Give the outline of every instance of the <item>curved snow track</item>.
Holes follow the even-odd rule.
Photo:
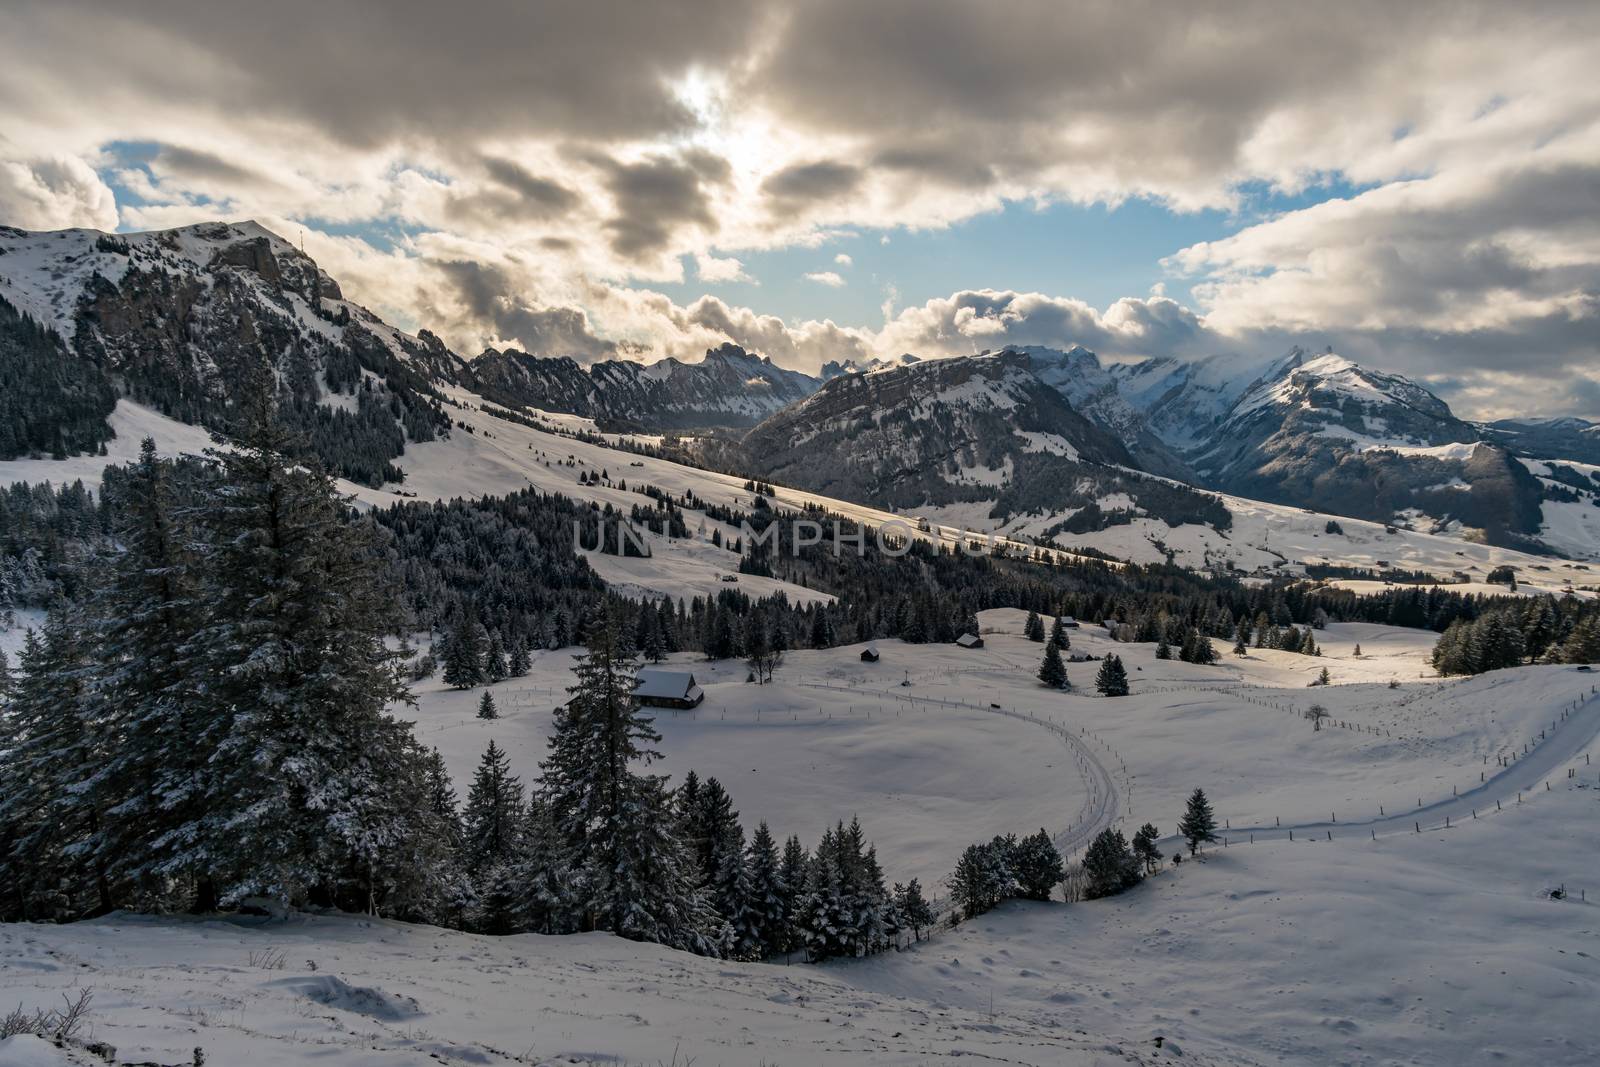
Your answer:
[[[1115,824],[1123,815],[1123,803],[1113,771],[1098,757],[1090,743],[1064,726],[1036,715],[996,706],[943,698],[901,694],[866,688],[815,682],[801,682],[801,686],[854,693],[881,699],[885,697],[932,706],[960,708],[1009,717],[1032,723],[1049,731],[1058,737],[1073,755],[1074,763],[1085,787],[1086,799],[1072,823],[1052,837],[1057,847],[1066,857],[1085,848],[1096,835]]]
[[[1368,830],[1370,836],[1440,829],[1474,819],[1481,813],[1492,813],[1502,805],[1520,803],[1523,794],[1534,791],[1564,764],[1575,760],[1600,737],[1600,693],[1591,693],[1557,723],[1543,741],[1476,787],[1453,796],[1401,812],[1364,819],[1316,821],[1281,825],[1230,827],[1225,834],[1230,841],[1290,840],[1296,833],[1306,837],[1338,839],[1352,831]],[[1163,846],[1176,845],[1181,839],[1175,835],[1162,839]]]

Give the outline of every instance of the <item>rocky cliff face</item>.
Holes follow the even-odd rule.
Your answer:
[[[701,362],[692,363],[671,359],[648,365],[625,361],[604,361],[585,368],[569,358],[533,356],[522,352],[489,350],[471,363],[472,374],[486,394],[509,403],[587,416],[608,424],[656,431],[750,426],[789,404],[811,395],[821,385],[818,378],[780,367],[731,343],[709,350]]]
[[[97,369],[123,395],[175,418],[226,431],[238,384],[264,360],[277,370],[285,419],[306,433],[316,451],[336,472],[372,484],[398,476],[390,461],[401,453],[407,440],[428,440],[450,427],[438,385],[462,380],[465,365],[428,332],[413,338],[386,325],[365,309],[344,301],[338,284],[298,249],[254,223],[212,223],[150,233],[110,235],[84,229],[36,233],[0,228],[0,298],[63,339],[69,357]]]

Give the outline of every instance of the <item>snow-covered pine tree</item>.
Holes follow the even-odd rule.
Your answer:
[[[810,960],[817,962],[848,954],[849,922],[843,897],[837,838],[843,829],[841,824],[837,832],[831,828],[825,831],[808,864],[797,925]]]
[[[1046,644],[1042,661],[1037,677],[1045,686],[1055,689],[1066,689],[1069,684],[1068,675],[1059,648],[1052,642]]]
[[[782,886],[784,927],[775,949],[787,954],[805,947],[805,935],[802,924],[811,859],[797,835],[791,835],[784,845],[780,879]]]
[[[1102,696],[1113,697],[1127,696],[1130,692],[1127,674],[1120,658],[1114,654],[1108,654],[1102,662],[1096,678],[1096,689]]]
[[[484,659],[483,671],[485,680],[490,683],[502,681],[510,674],[503,642],[497,629],[488,638]]]
[[[936,917],[931,907],[924,898],[918,879],[914,878],[904,885],[896,884],[894,888],[894,896],[903,927],[911,930],[915,940],[920,941],[924,930],[932,926]]]
[[[519,637],[513,644],[509,655],[508,668],[510,677],[523,677],[528,674],[531,667],[531,660],[526,642]]]
[[[95,880],[71,854],[81,850],[92,829],[91,807],[79,807],[73,790],[93,774],[98,755],[89,748],[93,741],[80,712],[85,658],[76,625],[52,612],[42,637],[30,628],[25,635],[20,661],[22,675],[6,715],[0,719],[0,745],[7,753],[0,761],[0,886],[8,898],[0,913],[27,921],[65,921],[92,912],[99,904],[91,894]]]
[[[1037,833],[1021,839],[1013,850],[1012,873],[1019,895],[1025,899],[1047,901],[1056,885],[1060,884],[1065,875],[1063,860],[1048,833],[1042,827]]]
[[[0,707],[5,706],[14,691],[15,683],[15,677],[12,670],[9,659],[4,649],[0,649]]]
[[[1184,837],[1192,856],[1197,853],[1201,844],[1215,841],[1215,820],[1213,811],[1202,789],[1196,788],[1188,800],[1185,813],[1178,825],[1178,833]]]
[[[208,754],[205,793],[195,815],[170,829],[164,843],[181,842],[176,866],[213,872],[232,895],[263,893],[287,899],[370,901],[383,852],[413,833],[388,794],[394,783],[383,776],[408,761],[409,729],[396,729],[386,706],[411,700],[395,656],[384,643],[401,618],[372,524],[354,519],[325,471],[298,458],[305,450],[276,422],[271,370],[262,364],[251,377],[240,402],[240,434],[233,447],[208,451],[216,476],[206,480],[195,509],[208,615],[183,652],[212,712],[201,735],[189,740]]]
[[[785,934],[789,921],[787,913],[788,895],[782,868],[783,862],[775,841],[766,822],[762,820],[752,838],[745,858],[748,881],[747,905],[753,915],[760,956],[764,958],[785,950]]]
[[[620,619],[612,609],[591,628],[587,652],[577,658],[570,701],[559,710],[544,769],[543,788],[553,824],[580,884],[588,925],[634,939],[655,941],[709,955],[725,955],[732,935],[696,884],[694,861],[678,836],[672,801],[660,777],[635,773],[633,765],[647,765],[659,756],[651,746],[661,738],[633,696],[638,674],[633,657],[622,650]]]
[[[469,874],[477,879],[493,867],[514,861],[518,851],[523,819],[524,797],[521,779],[511,773],[508,755],[491,739],[476,770],[462,817],[463,865]]]
[[[685,840],[690,847],[697,866],[697,880],[702,884],[708,884],[715,878],[726,838],[732,828],[739,825],[738,814],[732,807],[731,798],[718,780],[714,777],[705,779],[694,794],[694,807],[685,814],[687,818]]]
[[[1095,899],[1112,895],[1130,887],[1140,880],[1140,865],[1120,830],[1109,828],[1098,834],[1085,853],[1083,865],[1086,878],[1085,898]]]
[[[566,934],[582,929],[584,916],[582,894],[577,875],[568,864],[568,854],[542,796],[535,793],[526,806],[521,836],[520,856],[516,868],[522,889],[522,916],[529,931],[545,934]]]
[[[735,959],[760,959],[763,953],[762,918],[752,904],[753,891],[745,855],[745,839],[742,826],[736,821],[721,830],[713,855],[715,867],[706,888],[706,894],[713,908],[728,926],[732,939],[728,954]]]
[[[482,649],[479,642],[479,626],[469,613],[465,613],[446,637],[442,658],[443,667],[441,677],[446,684],[458,689],[467,689],[483,683],[485,678],[482,659]]]
[[[1156,660],[1170,660],[1172,656],[1171,648],[1164,632],[1160,635],[1154,655]]]
[[[493,720],[499,718],[499,713],[491,692],[486,689],[479,702],[477,713],[478,719]]]

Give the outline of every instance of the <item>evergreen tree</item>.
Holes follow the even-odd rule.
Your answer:
[[[502,681],[509,675],[509,669],[502,640],[497,630],[490,635],[484,658],[483,672],[486,681],[492,683]]]
[[[88,697],[97,706],[93,716],[117,743],[108,746],[105,765],[96,771],[104,795],[114,798],[115,813],[100,823],[90,847],[100,865],[140,884],[179,874],[187,882],[199,871],[162,869],[161,862],[174,856],[172,848],[155,846],[171,828],[198,817],[199,784],[206,774],[205,753],[193,740],[204,731],[208,712],[197,697],[184,648],[202,619],[198,580],[184,532],[175,523],[170,463],[158,458],[153,441],[147,437],[120,488],[117,536],[123,551],[108,564],[88,606],[88,623],[99,667]],[[191,903],[205,911],[216,907],[215,886],[206,884]]]
[[[1159,838],[1159,830],[1148,822],[1141,826],[1132,839],[1132,848],[1135,856],[1143,865],[1146,875],[1153,875],[1158,871],[1162,857],[1156,845]]]
[[[1114,654],[1108,654],[1103,661],[1096,677],[1096,689],[1102,696],[1113,697],[1127,696],[1130,690],[1127,674],[1120,658]]]
[[[94,881],[74,856],[82,850],[103,810],[103,800],[80,803],[76,795],[99,757],[94,748],[94,731],[82,714],[84,651],[75,626],[54,611],[48,619],[42,638],[30,628],[25,635],[21,659],[22,677],[15,696],[0,724],[0,745],[7,750],[0,764],[0,885],[10,898],[7,910],[24,920],[65,922],[99,910],[84,890]]]
[[[1155,651],[1155,658],[1158,660],[1170,660],[1172,657],[1171,648],[1163,631],[1158,641]]]
[[[1070,646],[1069,636],[1061,618],[1057,616],[1054,620],[1050,635],[1050,644],[1059,651],[1064,652],[1069,650]]]
[[[508,662],[509,676],[514,677],[525,677],[531,668],[531,662],[529,652],[525,641],[518,639],[512,646]]]
[[[1036,611],[1030,609],[1025,621],[1024,636],[1031,641],[1040,642],[1045,641],[1045,632],[1042,620]]]
[[[711,906],[727,925],[732,939],[728,954],[732,959],[759,959],[763,954],[764,945],[762,935],[763,919],[752,903],[753,890],[745,855],[745,839],[742,827],[736,822],[724,829],[714,853],[715,867],[706,889]]]
[[[1248,645],[1250,638],[1250,625],[1247,618],[1240,617],[1236,631],[1236,639],[1232,651],[1234,655],[1242,657],[1248,655]]]
[[[797,835],[790,835],[784,846],[780,878],[783,892],[783,926],[780,939],[775,945],[775,950],[790,953],[805,946],[805,936],[802,924],[811,859]]]
[[[1066,689],[1069,685],[1069,680],[1060,651],[1054,643],[1047,643],[1038,676],[1039,680],[1048,687],[1056,689]]]
[[[1065,877],[1063,859],[1046,831],[1041,828],[1036,834],[1023,838],[1014,850],[1012,870],[1019,895],[1025,899],[1047,901],[1053,890]]]
[[[172,854],[169,866],[220,878],[230,894],[264,893],[292,900],[304,897],[332,902],[347,888],[350,901],[369,906],[385,853],[422,829],[408,821],[416,812],[390,793],[396,780],[411,777],[420,758],[407,727],[386,714],[387,705],[411,700],[385,636],[398,629],[401,613],[381,563],[383,554],[371,523],[354,520],[326,472],[291,455],[304,453],[275,421],[269,372],[263,366],[253,378],[241,404],[242,435],[233,448],[207,452],[217,476],[205,482],[195,509],[207,617],[182,652],[211,712],[190,742],[207,755],[203,791],[192,808],[155,843]]]
[[[482,696],[478,706],[477,717],[481,719],[490,720],[499,718],[497,707],[490,691],[486,689]]]
[[[620,619],[610,611],[591,629],[588,651],[577,659],[570,701],[558,711],[543,780],[554,826],[581,881],[587,925],[633,939],[657,942],[710,955],[725,955],[732,936],[696,885],[692,859],[678,835],[672,800],[659,777],[634,772],[633,765],[647,765],[659,756],[651,746],[661,739],[633,696],[637,681],[635,661],[622,649]]]
[[[1100,832],[1085,852],[1083,867],[1086,879],[1085,896],[1090,900],[1117,894],[1140,881],[1140,864],[1120,831],[1109,828]]]
[[[1197,788],[1191,795],[1187,803],[1185,814],[1178,824],[1178,832],[1185,840],[1192,856],[1197,853],[1201,844],[1216,841],[1214,813],[1202,789]]]
[[[458,689],[467,689],[483,683],[485,679],[481,646],[479,642],[479,627],[474,619],[464,615],[447,637],[443,655],[443,668],[441,677],[446,684]]]
[[[4,706],[9,700],[14,690],[15,684],[15,678],[12,672],[9,659],[4,649],[0,649],[0,707]]]
[[[746,857],[746,867],[748,878],[747,904],[753,917],[756,943],[760,946],[757,955],[763,958],[785,950],[786,933],[790,920],[787,910],[790,895],[784,880],[783,861],[766,822],[762,821],[752,838]]]
[[[900,915],[903,926],[912,930],[914,939],[920,941],[923,930],[932,926],[936,919],[934,912],[923,896],[919,881],[913,878],[904,885],[896,884],[893,891],[896,907]]]
[[[949,882],[952,898],[960,908],[965,918],[970,919],[990,910],[1013,893],[1014,885],[1009,852],[1002,837],[992,842],[974,844],[965,849]]]
[[[523,814],[524,794],[520,779],[511,773],[508,756],[491,739],[475,773],[462,818],[463,864],[468,873],[477,877],[496,867],[511,863],[517,858]]]

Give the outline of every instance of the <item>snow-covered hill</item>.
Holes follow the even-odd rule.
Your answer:
[[[716,961],[602,935],[485,937],[352,915],[299,914],[283,919],[112,916],[68,925],[0,925],[0,1002],[32,1009],[92,990],[86,1027],[124,1063],[224,1063],[350,1067],[372,1064],[804,1064],[1233,1065],[1589,1063],[1591,1005],[1600,993],[1587,892],[1598,891],[1595,747],[1600,701],[1572,667],[1529,667],[1466,680],[1419,679],[1430,635],[1390,627],[1338,623],[1321,632],[1322,658],[1259,649],[1211,668],[1156,658],[1151,644],[1113,643],[1095,627],[1074,633],[1075,649],[1125,658],[1134,692],[1117,700],[1043,690],[1031,677],[1039,646],[1022,636],[1023,612],[999,609],[979,615],[988,643],[953,660],[948,648],[885,643],[883,662],[863,665],[847,648],[794,654],[769,688],[711,677],[712,699],[695,714],[663,713],[670,769],[713,767],[744,814],[815,825],[827,807],[857,803],[891,875],[942,868],[964,843],[1036,818],[1054,828],[1077,813],[1086,772],[1045,724],[1061,724],[1113,769],[1123,831],[1148,820],[1170,833],[1187,791],[1202,785],[1216,804],[1220,839],[1199,861],[1168,868],[1128,893],[1100,901],[1012,903],[896,953],[813,966]],[[489,723],[467,714],[460,695],[429,688],[415,712],[424,742],[441,745],[458,777],[492,736],[511,752],[518,772],[542,756],[560,653],[548,654],[530,676],[494,686],[504,717]],[[17,1037],[0,1045],[0,1063],[88,1066],[88,1054]],[[1314,731],[1301,714],[1313,700],[1330,710],[1332,723]],[[1335,684],[1308,691],[1304,681],[1325,665]],[[1282,824],[1254,841],[1243,825]],[[1463,804],[1448,828],[1438,804]],[[957,797],[959,811],[923,810]]]

